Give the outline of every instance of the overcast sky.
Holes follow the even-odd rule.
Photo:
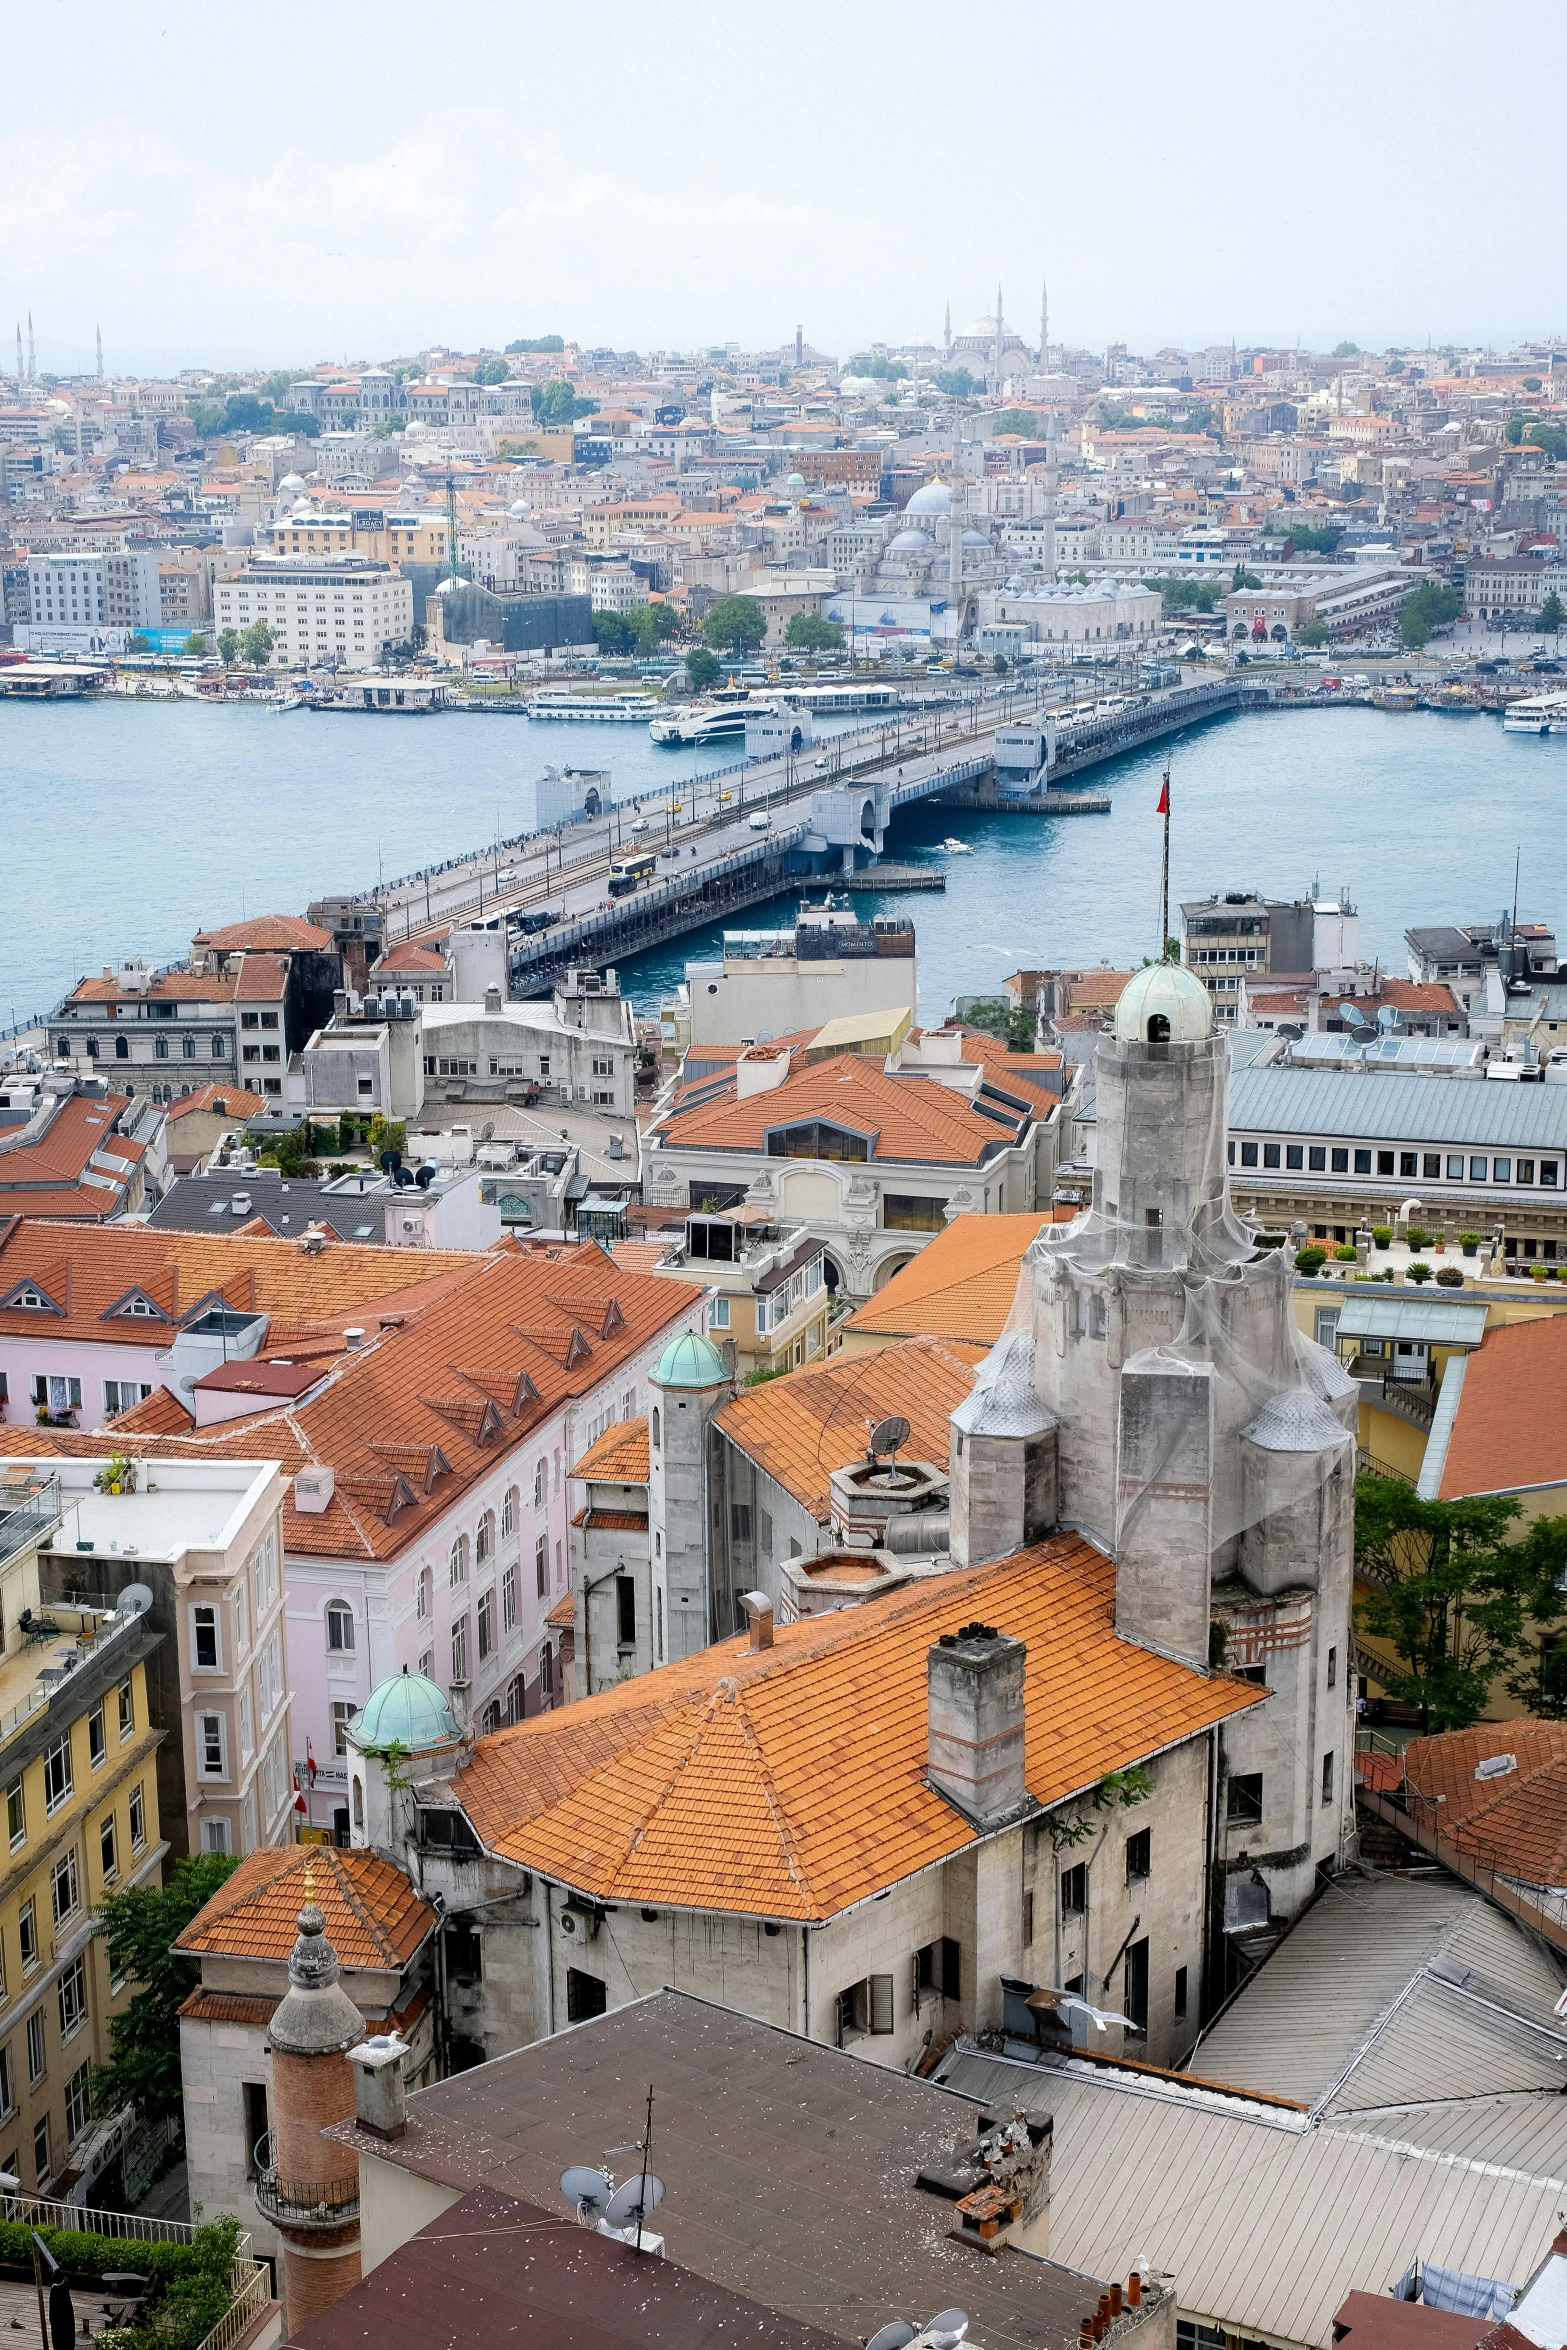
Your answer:
[[[620,348],[779,344],[795,330],[837,356],[872,341],[938,336],[947,299],[958,331],[1004,287],[1008,317],[1032,340],[1048,274],[1052,340],[1153,350],[1161,344],[1505,341],[1562,328],[1551,127],[1567,94],[1567,12],[1558,1],[1332,0],[1289,10],[1237,0],[1066,8],[1054,0],[797,0],[784,10],[645,0],[463,2],[271,0],[261,10],[74,0],[7,16],[0,205],[0,327],[33,313],[40,370],[86,369],[101,320],[108,372],[393,356],[443,342],[465,350],[547,330]]]

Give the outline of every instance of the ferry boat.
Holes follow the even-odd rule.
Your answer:
[[[648,734],[653,743],[666,746],[694,745],[727,740],[744,740],[747,719],[777,715],[777,703],[764,697],[748,697],[744,700],[704,701],[664,710],[649,723]]]
[[[546,688],[526,698],[527,714],[534,720],[581,721],[600,723],[647,723],[663,706],[658,696],[640,691],[617,693],[595,693],[573,688]]]
[[[1567,695],[1558,693],[1525,697],[1510,703],[1503,718],[1503,731],[1543,736],[1553,732],[1567,732]]]

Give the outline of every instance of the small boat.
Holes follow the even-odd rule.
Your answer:
[[[297,691],[283,691],[267,697],[267,706],[275,713],[282,713],[296,710],[303,706],[304,698],[303,694]]]
[[[949,836],[938,844],[943,850],[951,854],[969,854],[973,853],[971,845],[953,836]]]

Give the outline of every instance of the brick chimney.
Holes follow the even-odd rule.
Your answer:
[[[928,1652],[928,1783],[978,1829],[991,1829],[1018,1815],[1029,1806],[1025,1778],[1024,1643],[989,1626],[975,1623],[942,1637]]]

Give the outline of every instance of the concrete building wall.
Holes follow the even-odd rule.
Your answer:
[[[250,2231],[257,2257],[277,2257],[280,2241],[273,2223],[254,2205],[245,2089],[247,2085],[271,2095],[264,2024],[219,2024],[185,2018],[180,2023],[180,2053],[187,2162],[196,2191],[208,2212],[233,2212]]]

